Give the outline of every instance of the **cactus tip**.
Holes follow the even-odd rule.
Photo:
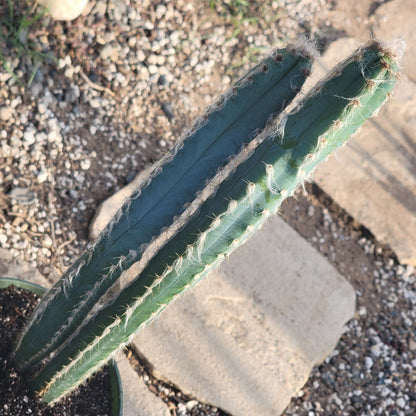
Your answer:
[[[303,35],[292,41],[288,48],[292,53],[297,54],[303,56],[312,60],[318,57],[319,55],[318,49],[316,43],[307,38]]]
[[[405,52],[406,46],[406,42],[401,38],[396,38],[391,41],[387,42],[376,41],[380,50],[382,51],[388,56],[394,59],[398,60],[402,58]]]
[[[401,38],[397,38],[391,41],[372,40],[359,49],[357,53],[358,54],[362,53],[363,50],[371,47],[376,49],[385,56],[386,61],[385,65],[390,67],[391,61],[395,61],[397,66],[399,62],[403,56],[406,48],[406,42]],[[396,70],[392,72],[397,72],[397,68]]]

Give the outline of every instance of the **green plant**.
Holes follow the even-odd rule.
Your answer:
[[[393,88],[398,71],[394,56],[379,44],[373,42],[340,65],[288,114],[283,111],[300,89],[309,73],[311,55],[303,49],[279,50],[256,67],[208,110],[185,139],[156,167],[146,183],[123,206],[116,217],[94,244],[74,264],[42,300],[17,345],[13,357],[18,366],[27,374],[32,388],[40,393],[45,401],[53,402],[72,389],[99,368],[141,328],[154,318],[178,295],[199,281],[228,254],[250,237],[295,189],[309,177],[314,168],[334,150],[344,144],[347,139],[366,119],[374,114]],[[122,272],[139,261],[141,272],[132,282],[98,310],[94,311],[98,303],[118,280]],[[258,132],[267,123],[266,129]]]
[[[19,60],[23,57],[28,57],[31,61],[33,67],[26,85],[30,86],[42,62],[54,60],[53,56],[48,53],[42,51],[40,45],[29,36],[31,28],[43,17],[46,11],[38,8],[40,7],[36,4],[29,6],[23,14],[18,11],[18,5],[12,0],[7,0],[7,6],[3,6],[0,15],[0,39],[4,44],[6,48],[4,50],[0,49],[0,60],[5,70],[19,83],[21,82],[11,65],[7,56],[5,50],[9,50],[8,56],[13,52]]]
[[[279,9],[277,0],[269,0],[260,2],[256,2],[245,0],[210,0],[209,5],[210,9],[223,19],[225,23],[230,25],[234,28],[230,38],[238,37],[240,33],[243,29],[244,25],[255,25],[261,28],[274,24],[278,19],[283,10]]]

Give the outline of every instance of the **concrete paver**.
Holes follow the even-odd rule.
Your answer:
[[[39,285],[47,288],[51,285],[43,275],[37,270],[28,263],[23,261],[18,261],[12,256],[8,250],[0,248],[0,277],[16,278],[17,279],[26,280]]]
[[[249,242],[231,255],[229,259],[195,288],[185,294],[136,337],[134,343],[152,364],[160,376],[176,384],[185,392],[201,400],[222,408],[234,415],[278,415],[284,410],[291,398],[306,382],[313,366],[330,354],[342,332],[344,323],[354,315],[355,291],[320,254],[278,217],[273,217]]]
[[[372,19],[374,37],[387,42],[391,42],[395,40],[401,40],[405,43],[406,47],[405,53],[402,60],[403,72],[414,82],[416,82],[416,32],[414,29],[414,23],[416,20],[416,10],[414,0],[395,0],[386,2],[378,7]]]
[[[404,68],[404,73],[398,82],[390,99],[382,108],[378,115],[365,123],[359,133],[354,136],[344,148],[319,167],[315,173],[314,180],[343,208],[372,232],[378,240],[389,245],[395,252],[401,262],[416,266],[416,137],[415,133],[416,121],[416,84],[409,79]],[[328,69],[341,60],[345,59],[359,44],[354,39],[344,38],[333,43],[325,54],[313,68],[311,84],[326,73]]]
[[[123,394],[123,416],[169,416],[170,413],[166,404],[148,389],[144,382],[132,368],[127,359],[123,353],[118,353],[116,357],[117,366],[121,375]]]

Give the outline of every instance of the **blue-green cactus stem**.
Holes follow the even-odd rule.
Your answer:
[[[284,199],[291,195],[317,165],[335,149],[343,145],[349,136],[369,117],[378,109],[393,88],[397,73],[397,67],[390,55],[375,43],[362,50],[349,60],[310,94],[286,119],[282,118],[270,125],[253,143],[252,149],[245,149],[236,157],[237,165],[230,163],[223,168],[226,179],[217,185],[209,198],[201,202],[200,208],[188,221],[155,255],[136,279],[120,293],[113,303],[102,309],[83,326],[37,375],[33,381],[33,386],[42,392],[45,401],[53,401],[97,369],[119,348],[130,341],[136,332],[156,316],[175,298],[185,290],[195,284],[258,229],[270,214],[276,211]]]

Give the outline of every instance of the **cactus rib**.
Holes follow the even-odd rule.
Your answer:
[[[77,332],[37,375],[32,384],[44,393],[43,400],[54,401],[78,380],[83,380],[121,346],[128,342],[135,333],[158,314],[179,294],[196,283],[233,250],[240,245],[262,225],[267,217],[278,209],[283,200],[291,194],[333,150],[343,145],[359,126],[379,108],[392,89],[397,75],[397,66],[391,56],[377,44],[373,43],[357,53],[318,87],[286,118],[275,119],[260,136],[251,152],[245,150],[238,165],[227,170],[228,175],[207,200],[202,202],[199,210],[152,258],[139,276],[109,305],[101,310]]]

